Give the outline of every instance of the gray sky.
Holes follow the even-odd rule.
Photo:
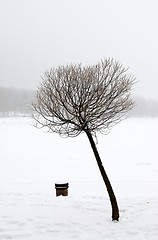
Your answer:
[[[0,86],[33,89],[37,87],[45,70],[50,68],[69,63],[96,64],[101,58],[112,57],[120,61],[125,67],[129,67],[129,72],[135,75],[139,81],[135,86],[134,93],[147,98],[158,98],[157,90],[158,90],[158,25],[158,0],[0,0]]]

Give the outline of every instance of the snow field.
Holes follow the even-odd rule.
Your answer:
[[[125,239],[140,240],[148,239],[155,240],[158,238],[158,165],[157,157],[158,153],[157,143],[158,137],[158,119],[128,119],[115,126],[109,135],[105,136],[101,135],[98,136],[98,148],[103,164],[112,184],[115,193],[117,198],[120,210],[120,221],[117,223],[111,221],[111,208],[108,196],[94,157],[87,138],[84,134],[74,138],[61,139],[57,134],[46,133],[33,127],[29,118],[0,118],[0,125],[0,233],[0,239],[41,240],[62,240],[80,239],[115,240]],[[69,197],[56,197],[54,183],[63,180],[69,181]]]

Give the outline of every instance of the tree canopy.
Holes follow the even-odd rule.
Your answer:
[[[41,85],[38,90],[36,96],[36,101],[32,105],[36,113],[34,116],[39,126],[44,127],[48,127],[49,131],[58,133],[63,136],[68,136],[75,137],[83,131],[88,131],[92,133],[99,132],[107,133],[111,127],[119,121],[121,120],[122,114],[130,110],[133,106],[134,102],[130,98],[130,92],[135,80],[134,76],[127,74],[127,69],[122,66],[119,62],[112,59],[106,59],[100,61],[97,65],[87,66],[77,65],[73,64],[65,66],[60,66],[57,68],[53,68],[45,72]]]

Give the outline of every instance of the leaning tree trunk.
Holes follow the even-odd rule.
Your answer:
[[[118,222],[119,218],[119,211],[118,206],[115,195],[109,180],[107,175],[102,164],[101,159],[99,155],[98,151],[96,147],[96,145],[93,139],[92,135],[89,131],[85,131],[89,140],[95,156],[96,160],[102,176],[107,189],[109,195],[112,208],[112,220],[117,220]]]

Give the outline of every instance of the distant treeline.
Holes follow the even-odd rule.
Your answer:
[[[12,88],[6,88],[0,87],[0,117],[19,116],[26,116],[31,114],[30,105],[31,101],[33,101],[35,95],[35,91],[31,90],[20,90]],[[147,117],[145,116],[152,117],[157,117],[158,115],[158,101],[144,98],[139,96],[135,96],[134,98],[135,102],[135,106],[128,114],[129,117]]]
[[[134,108],[128,113],[128,116],[135,117],[157,117],[158,115],[158,101],[153,99],[148,99],[138,96],[134,96],[135,104]]]
[[[18,116],[21,115],[25,116],[29,114],[30,114],[30,102],[33,100],[35,92],[32,90],[20,90],[12,88],[6,88],[0,87],[0,117]]]

